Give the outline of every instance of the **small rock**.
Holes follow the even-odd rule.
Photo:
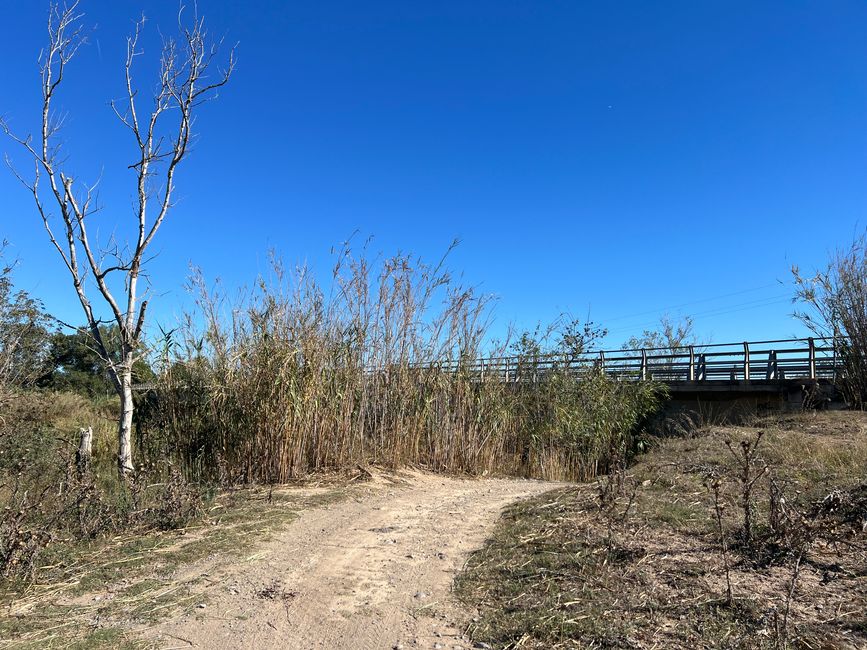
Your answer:
[[[399,643],[398,643],[393,646],[393,650],[403,650],[404,648],[403,644]]]
[[[473,648],[479,649],[482,650],[492,650],[492,646],[484,642],[475,642],[473,646]]]
[[[417,599],[423,599],[428,597],[428,594],[424,592],[419,591],[418,593],[417,591],[414,597]]]
[[[206,608],[206,604],[204,603],[198,603],[196,607],[200,609],[204,609]]]
[[[436,650],[441,650],[444,646],[438,642],[434,644],[433,647]]]

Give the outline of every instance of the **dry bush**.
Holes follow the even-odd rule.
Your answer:
[[[758,451],[765,432],[760,429],[753,437],[741,440],[738,446],[727,440],[725,444],[735,462],[735,470],[730,477],[731,483],[736,484],[742,524],[740,531],[742,543],[738,549],[742,563],[757,567],[788,566],[789,577],[780,588],[773,611],[774,642],[777,648],[789,648],[794,635],[791,623],[791,615],[804,563],[814,562],[810,555],[812,547],[820,541],[827,547],[857,539],[867,527],[863,508],[867,505],[867,491],[862,484],[849,489],[837,489],[811,503],[805,502],[794,479],[784,480],[771,467]],[[727,588],[726,602],[731,606],[733,599],[728,546],[724,530],[719,477],[712,477],[714,505]],[[759,481],[767,476],[767,500],[766,521],[756,522],[758,509],[754,494],[759,491]],[[818,461],[827,471],[834,467],[829,453]],[[787,473],[797,477],[796,469],[786,466]]]
[[[748,549],[752,546],[753,538],[753,513],[754,509],[753,494],[753,489],[757,481],[765,475],[767,468],[758,464],[758,449],[765,431],[759,431],[753,440],[742,440],[738,446],[740,451],[736,451],[730,440],[725,442],[727,448],[737,463],[740,494],[740,500],[743,517],[742,535],[743,543]]]
[[[843,360],[843,371],[836,380],[849,404],[858,409],[863,409],[867,403],[867,234],[862,234],[849,246],[836,251],[825,268],[818,270],[811,276],[804,276],[796,265],[792,270],[796,289],[796,300],[804,305],[804,309],[794,314],[818,336],[831,338]]]
[[[11,485],[0,486],[6,494],[0,512],[0,577],[7,578],[11,576],[30,578],[35,572],[38,555],[53,539],[53,518],[45,516],[46,502],[49,490],[47,486],[35,494],[24,486],[21,475],[18,474],[11,479]]]
[[[117,483],[112,460],[111,439],[114,433],[110,413],[77,395],[47,392],[0,389],[0,577],[29,580],[35,577],[48,547],[109,536],[124,531],[179,528],[201,513],[202,490],[187,483],[181,473],[164,461],[141,468],[125,484]],[[95,462],[86,471],[76,465],[78,427],[92,422],[97,435]]]

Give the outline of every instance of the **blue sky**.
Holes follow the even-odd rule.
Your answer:
[[[230,285],[246,283],[265,270],[270,247],[290,262],[307,261],[324,277],[331,267],[330,249],[356,231],[373,238],[373,250],[438,257],[456,236],[462,242],[450,260],[466,281],[498,296],[497,320],[529,327],[565,311],[609,326],[611,346],[652,325],[663,312],[694,314],[699,335],[717,341],[784,337],[803,332],[790,315],[789,266],[816,267],[864,226],[867,203],[867,2],[603,2],[479,1],[435,2],[302,2],[198,0],[212,32],[238,44],[239,64],[230,86],[198,118],[199,140],[177,179],[181,201],[156,240],[153,316],[166,325],[188,300],[182,288],[190,261]],[[157,28],[172,30],[176,2],[81,0],[92,41],[76,58],[59,103],[69,116],[65,135],[70,166],[82,179],[102,176],[103,228],[131,217],[133,144],[106,104],[123,95],[122,60],[126,37],[141,10],[149,17],[146,55],[157,56]],[[72,288],[46,242],[28,196],[9,173],[0,173],[0,232],[20,260],[18,280],[65,320],[80,321]],[[45,2],[0,0],[0,111],[21,133],[37,128],[38,92],[35,60],[44,39]]]

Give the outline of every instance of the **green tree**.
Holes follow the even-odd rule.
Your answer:
[[[0,246],[0,384],[23,386],[31,385],[43,371],[49,345],[51,319],[46,313],[41,302],[22,290],[16,290],[13,283],[14,263],[4,262],[2,255],[7,243],[3,242]]]
[[[38,381],[39,386],[56,390],[74,392],[90,398],[103,397],[116,393],[114,385],[106,369],[102,353],[96,349],[88,327],[82,327],[70,334],[58,332],[52,337],[46,363],[48,370]],[[100,326],[100,334],[108,352],[115,359],[120,359],[122,347],[117,327]],[[144,358],[138,357],[133,364],[133,383],[143,383],[152,381],[156,376]]]

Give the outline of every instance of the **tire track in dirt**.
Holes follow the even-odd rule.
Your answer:
[[[420,473],[403,473],[398,481],[379,476],[365,484],[354,487],[344,501],[306,512],[244,561],[210,572],[205,607],[190,615],[158,624],[144,634],[160,648],[290,649],[449,648],[471,647],[460,631],[472,612],[465,612],[451,596],[451,583],[472,550],[480,547],[492,530],[503,506],[560,486],[556,483],[502,479],[465,480]]]

